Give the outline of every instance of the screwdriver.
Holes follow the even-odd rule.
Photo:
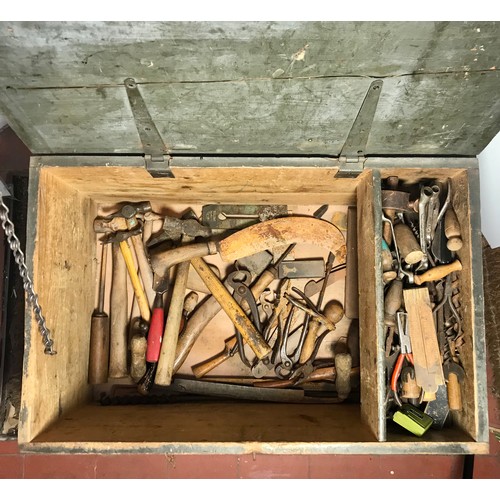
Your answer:
[[[90,349],[88,375],[88,382],[91,384],[97,384],[106,383],[108,379],[109,356],[110,342],[110,322],[109,317],[104,311],[105,286],[107,258],[107,246],[103,243],[102,251],[100,277],[98,301],[98,307],[93,313],[91,319]]]

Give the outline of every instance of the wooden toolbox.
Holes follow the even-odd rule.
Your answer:
[[[478,154],[498,131],[500,88],[497,69],[500,40],[499,23],[264,23],[4,23],[0,25],[0,49],[4,61],[0,84],[0,110],[33,153],[30,169],[29,231],[26,257],[57,355],[46,355],[35,318],[27,313],[19,441],[24,452],[54,452],[378,454],[475,454],[488,452],[485,339],[483,305]],[[95,388],[88,381],[91,317],[95,308],[100,271],[101,247],[94,231],[94,219],[117,211],[124,203],[150,202],[154,212],[178,216],[191,207],[199,218],[205,205],[284,205],[289,216],[311,217],[320,206],[329,205],[323,219],[335,223],[347,245],[336,253],[336,262],[348,267],[327,290],[326,300],[338,299],[346,313],[322,345],[318,356],[331,359],[340,339],[349,339],[353,371],[351,395],[342,401],[249,401],[235,398],[195,399],[153,404],[104,404],[100,392],[130,380],[116,380]],[[392,403],[387,364],[387,293],[391,282],[384,276],[383,236],[387,230],[387,194],[397,179],[397,188],[417,199],[422,187],[438,185],[452,195],[449,201],[459,220],[462,244],[455,254],[462,268],[453,274],[454,289],[459,290],[461,391],[462,409],[447,412],[446,422],[430,428],[420,438],[398,425],[387,415]],[[191,367],[219,353],[235,328],[222,311],[204,330],[174,377],[192,377]],[[249,375],[237,355],[211,372],[210,380]],[[327,261],[328,248],[313,249],[298,243],[292,258],[316,257]],[[205,260],[218,267],[222,278],[228,271],[216,253]]]

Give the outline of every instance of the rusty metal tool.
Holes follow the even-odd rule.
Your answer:
[[[461,385],[465,377],[464,368],[460,365],[458,357],[453,351],[448,338],[440,339],[443,350],[443,367],[447,388],[449,409],[455,411],[462,411]],[[454,319],[454,323],[457,327],[457,335],[453,334],[453,337],[460,335],[461,331],[461,318],[453,302],[452,276],[448,275],[444,282],[444,288],[442,300],[433,308],[433,314],[436,320],[441,310],[445,308],[450,311]],[[446,332],[437,332],[440,336]],[[450,323],[449,318],[445,323]],[[449,330],[454,331],[452,326]]]
[[[323,258],[313,258],[307,259],[283,261],[278,265],[278,278],[281,279],[287,278],[291,279],[310,278],[319,278],[325,275],[325,264]]]
[[[280,379],[288,378],[292,371],[294,361],[288,356],[287,352],[288,340],[290,332],[291,322],[293,318],[293,307],[288,316],[284,325],[282,323],[282,314],[278,318],[278,333],[277,350],[279,354],[280,363],[276,363],[274,367],[275,373]]]
[[[99,289],[97,309],[93,312],[91,320],[90,349],[88,375],[88,382],[91,384],[99,384],[106,383],[108,379],[110,339],[110,319],[104,310],[105,291],[108,245],[103,244],[102,247]]]
[[[398,382],[403,366],[405,359],[414,366],[414,361],[411,346],[411,341],[408,332],[408,328],[407,313],[401,312],[397,312],[397,322],[400,345],[400,350],[391,377],[390,387],[393,393],[396,402],[400,407],[402,404],[398,392],[399,391]]]
[[[262,329],[260,319],[259,312],[255,298],[249,286],[251,283],[251,272],[244,270],[237,270],[228,275],[227,279],[227,283],[234,291],[233,296],[240,307],[243,303],[247,304],[250,310],[250,317],[256,329],[259,333],[262,333]],[[244,351],[244,346],[243,339],[240,332],[236,330],[237,348],[241,361],[247,366],[251,368],[252,364],[247,358]]]
[[[319,319],[314,317],[309,321],[307,333],[302,348],[299,362],[304,363],[308,360],[312,353],[314,348],[314,345],[320,325]],[[335,257],[331,252],[328,257],[323,283],[316,306],[316,310],[320,311],[326,290],[327,278],[330,274],[335,260]]]
[[[164,216],[162,229],[160,233],[151,238],[148,243],[149,248],[168,240],[179,242],[183,236],[192,239],[199,237],[208,238],[213,234],[211,229],[201,224],[194,218],[189,218]]]
[[[202,218],[203,224],[216,231],[238,230],[256,223],[288,215],[288,209],[286,205],[225,205],[218,204],[214,205],[204,205],[202,209]]]
[[[291,216],[265,221],[251,226],[238,231],[218,242],[212,241],[187,245],[150,256],[154,272],[163,276],[166,270],[172,266],[181,262],[209,255],[219,253],[223,261],[232,262],[241,258],[266,250],[272,250],[296,243],[312,245],[328,249],[336,256],[340,262],[344,262],[346,249],[344,237],[341,231],[334,225],[324,220],[303,216]]]

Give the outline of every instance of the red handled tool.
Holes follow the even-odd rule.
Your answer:
[[[148,335],[147,342],[146,361],[149,363],[155,363],[158,361],[160,352],[165,319],[164,315],[163,294],[157,293],[155,297]]]

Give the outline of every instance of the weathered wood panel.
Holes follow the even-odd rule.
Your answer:
[[[0,22],[0,110],[33,153],[142,153],[142,149],[123,86],[124,79],[130,77],[141,83],[140,89],[163,138],[173,151],[187,153],[306,155],[304,154],[339,155],[371,80],[379,77],[385,81],[366,153],[371,155],[398,154],[477,155],[498,131],[500,120],[500,89],[498,73],[500,58],[500,23],[490,22],[258,22],[192,23]]]
[[[499,22],[468,22],[129,22],[4,22],[0,24],[0,58],[3,62],[2,81],[17,87],[54,87],[120,84],[125,78],[133,76],[138,82],[198,82],[266,78],[282,78],[340,76],[361,76],[380,77],[421,72],[456,72],[483,70],[497,65],[500,49]]]

